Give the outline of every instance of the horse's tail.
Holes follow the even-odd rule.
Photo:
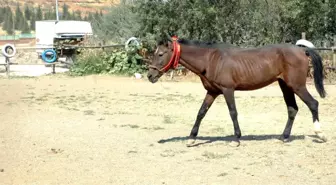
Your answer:
[[[315,87],[320,96],[320,97],[325,98],[326,94],[323,83],[324,76],[323,75],[323,69],[322,58],[317,52],[310,48],[307,48],[306,51],[306,55],[311,57],[312,61],[313,68],[314,72],[313,72]]]

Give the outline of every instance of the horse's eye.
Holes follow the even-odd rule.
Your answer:
[[[159,56],[162,57],[164,53],[162,51],[161,53],[160,51]]]

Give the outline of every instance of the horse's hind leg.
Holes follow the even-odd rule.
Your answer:
[[[310,110],[311,111],[314,125],[314,130],[317,136],[324,141],[328,140],[327,139],[321,130],[319,121],[318,108],[319,102],[313,98],[306,88],[306,86],[302,86],[302,87],[295,90],[295,92],[308,107]]]
[[[241,136],[241,132],[238,121],[237,116],[238,118],[238,113],[236,109],[235,101],[234,96],[234,90],[232,89],[225,89],[224,88],[223,93],[224,96],[229,110],[230,116],[232,120],[234,128],[234,133],[236,137],[234,141],[233,142],[233,146],[239,146],[240,144],[239,139]]]
[[[288,118],[287,123],[283,132],[283,140],[286,141],[289,139],[293,124],[295,117],[298,111],[298,107],[296,102],[294,93],[292,89],[288,87],[286,83],[281,79],[279,79],[278,82],[280,87],[283,94],[284,99],[287,107],[288,114]]]

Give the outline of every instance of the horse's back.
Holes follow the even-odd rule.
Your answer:
[[[224,53],[221,63],[218,66],[220,70],[216,70],[221,83],[226,84],[230,84],[234,86],[238,90],[251,90],[260,88],[270,84],[271,83],[282,77],[282,73],[288,68],[288,63],[285,56],[286,54],[295,56],[298,50],[290,45],[278,44],[273,45],[269,45],[257,48],[241,49],[235,49],[228,52]]]

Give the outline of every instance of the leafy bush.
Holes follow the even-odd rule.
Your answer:
[[[82,54],[78,56],[74,64],[70,69],[70,75],[80,76],[94,74],[113,74],[132,75],[135,73],[144,73],[147,68],[143,61],[141,56],[138,53],[139,48],[135,46],[131,46],[129,50],[126,51],[124,48],[120,49],[115,49],[111,51],[103,50],[86,50],[82,51]]]

